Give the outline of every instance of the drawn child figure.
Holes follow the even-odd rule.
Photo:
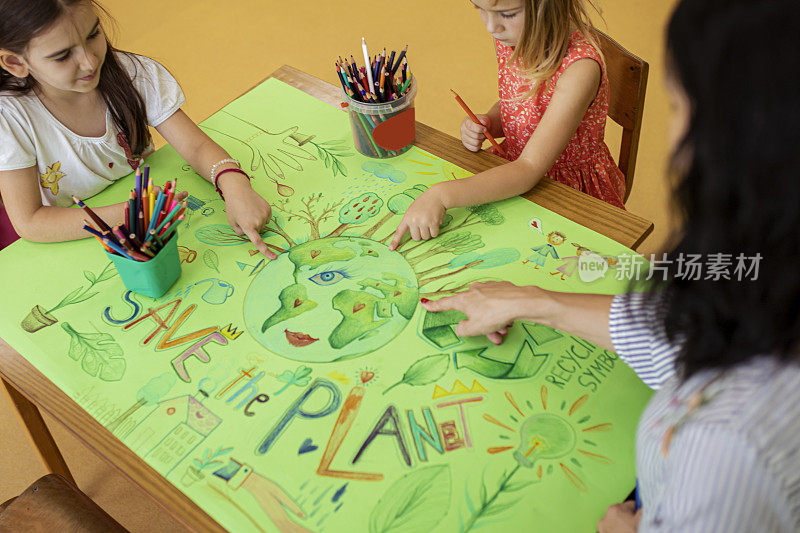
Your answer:
[[[238,234],[247,236],[263,254],[274,258],[258,234],[270,216],[270,205],[251,188],[247,174],[180,109],[186,99],[175,79],[158,63],[150,58],[116,50],[109,42],[97,13],[103,11],[93,0],[0,0],[0,181],[0,193],[12,224],[22,238],[42,242],[67,241],[87,236],[81,228],[85,215],[80,209],[66,209],[73,204],[72,195],[85,200],[131,172],[154,148],[148,126],[154,127],[201,176],[217,183],[225,198],[228,221]],[[98,215],[110,222],[122,221],[125,203],[95,208]]]
[[[575,243],[570,243],[576,247],[576,256],[562,257],[562,264],[556,268],[556,271],[549,273],[552,275],[560,275],[561,280],[566,280],[565,276],[571,278],[578,267],[579,263],[580,257],[584,252],[591,252],[591,250]]]
[[[560,259],[556,250],[555,246],[561,245],[566,239],[565,235],[559,232],[555,231],[549,233],[547,236],[547,243],[535,248],[531,248],[534,254],[528,257],[524,263],[533,263],[534,268],[538,269],[542,266],[544,266],[548,256],[551,256],[555,259]]]
[[[461,126],[461,140],[470,151],[479,151],[485,139],[484,131],[505,139],[502,145],[510,162],[467,178],[438,183],[417,199],[401,221],[390,247],[394,249],[407,231],[415,241],[438,236],[440,222],[447,209],[496,201],[524,193],[532,188],[545,176],[624,209],[625,177],[614,162],[604,141],[604,131],[609,105],[609,84],[605,67],[588,14],[591,0],[471,0],[494,39],[499,68],[499,99],[486,114],[477,115],[483,125],[477,125],[466,117]]]

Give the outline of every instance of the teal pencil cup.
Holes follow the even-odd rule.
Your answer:
[[[180,276],[181,268],[177,244],[177,231],[171,237],[165,246],[149,261],[136,261],[114,254],[107,254],[114,264],[126,288],[136,293],[153,298],[158,298],[164,295]]]

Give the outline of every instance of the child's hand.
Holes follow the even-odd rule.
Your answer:
[[[481,121],[482,125],[476,124],[467,116],[462,123],[461,130],[461,139],[464,146],[469,150],[475,152],[480,151],[482,145],[486,138],[484,132],[488,131],[491,127],[491,120],[489,115],[479,114],[475,116]]]
[[[434,187],[426,191],[417,198],[406,211],[389,246],[389,250],[395,250],[406,233],[409,232],[413,241],[426,240],[438,236],[440,226],[446,211],[445,207],[438,192]]]
[[[224,193],[227,218],[230,225],[238,235],[245,235],[261,253],[270,259],[274,259],[278,256],[267,247],[260,235],[263,228],[269,221],[271,214],[270,204],[252,189],[247,179],[242,176],[233,174],[222,177],[219,182],[220,189]]]

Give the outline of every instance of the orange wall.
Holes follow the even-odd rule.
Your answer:
[[[336,82],[332,64],[337,54],[358,53],[362,34],[373,48],[385,46],[399,48],[408,42],[410,66],[421,81],[417,109],[419,120],[456,136],[463,115],[448,91],[455,87],[476,111],[487,109],[496,99],[496,65],[492,43],[468,0],[339,1],[313,0],[278,2],[274,0],[100,0],[118,22],[117,44],[126,49],[148,55],[164,63],[179,79],[187,95],[186,111],[197,120],[203,119],[283,64],[290,64],[327,81]],[[634,188],[627,208],[655,222],[656,230],[640,249],[645,253],[657,250],[669,228],[666,198],[668,190],[663,179],[666,157],[665,136],[668,108],[663,87],[663,28],[675,0],[601,0],[605,23],[598,19],[598,26],[650,64],[650,76]],[[618,131],[609,127],[608,142],[614,155],[618,153]]]

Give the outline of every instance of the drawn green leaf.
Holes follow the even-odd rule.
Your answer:
[[[73,304],[75,304],[80,303],[87,300],[92,297],[98,294],[98,292],[97,291],[89,293],[87,292],[74,298],[71,302],[68,303]]]
[[[467,507],[470,513],[473,514],[475,513],[475,508],[469,493],[468,489],[466,489],[465,492],[465,499]]]
[[[519,501],[519,499],[504,503],[497,503],[496,501],[486,509],[483,513],[482,517],[488,517],[498,515],[516,505]]]
[[[108,263],[106,266],[97,278],[95,282],[96,283],[102,282],[112,278],[117,275],[116,269],[112,267],[112,263]]]
[[[384,390],[383,394],[385,394],[393,388],[401,384],[405,384],[413,386],[418,386],[430,384],[439,379],[447,372],[450,362],[449,354],[440,353],[428,356],[418,360],[410,366],[403,376],[401,380]]]
[[[503,489],[508,492],[514,492],[525,488],[533,484],[533,482],[527,481],[522,481],[518,482],[510,483]]]
[[[97,278],[95,274],[87,270],[86,269],[83,273],[85,277],[89,282],[94,284],[95,283]]]
[[[451,488],[450,465],[434,465],[416,470],[404,476],[391,485],[384,493],[370,513],[369,529],[370,533],[379,533],[401,531],[405,533],[424,532],[433,529],[447,513],[450,506]]]
[[[109,333],[79,333],[66,322],[60,325],[70,337],[70,344],[68,350],[68,354],[73,360],[81,362],[81,369],[89,375],[107,381],[119,381],[123,376],[126,369],[126,363],[123,357],[124,353],[121,347]]]
[[[219,256],[214,250],[210,249],[206,249],[203,254],[203,260],[206,265],[219,273]]]
[[[74,290],[62,299],[53,309],[54,310],[70,304],[73,298],[77,296],[83,289],[82,287],[78,287],[78,288]]]

